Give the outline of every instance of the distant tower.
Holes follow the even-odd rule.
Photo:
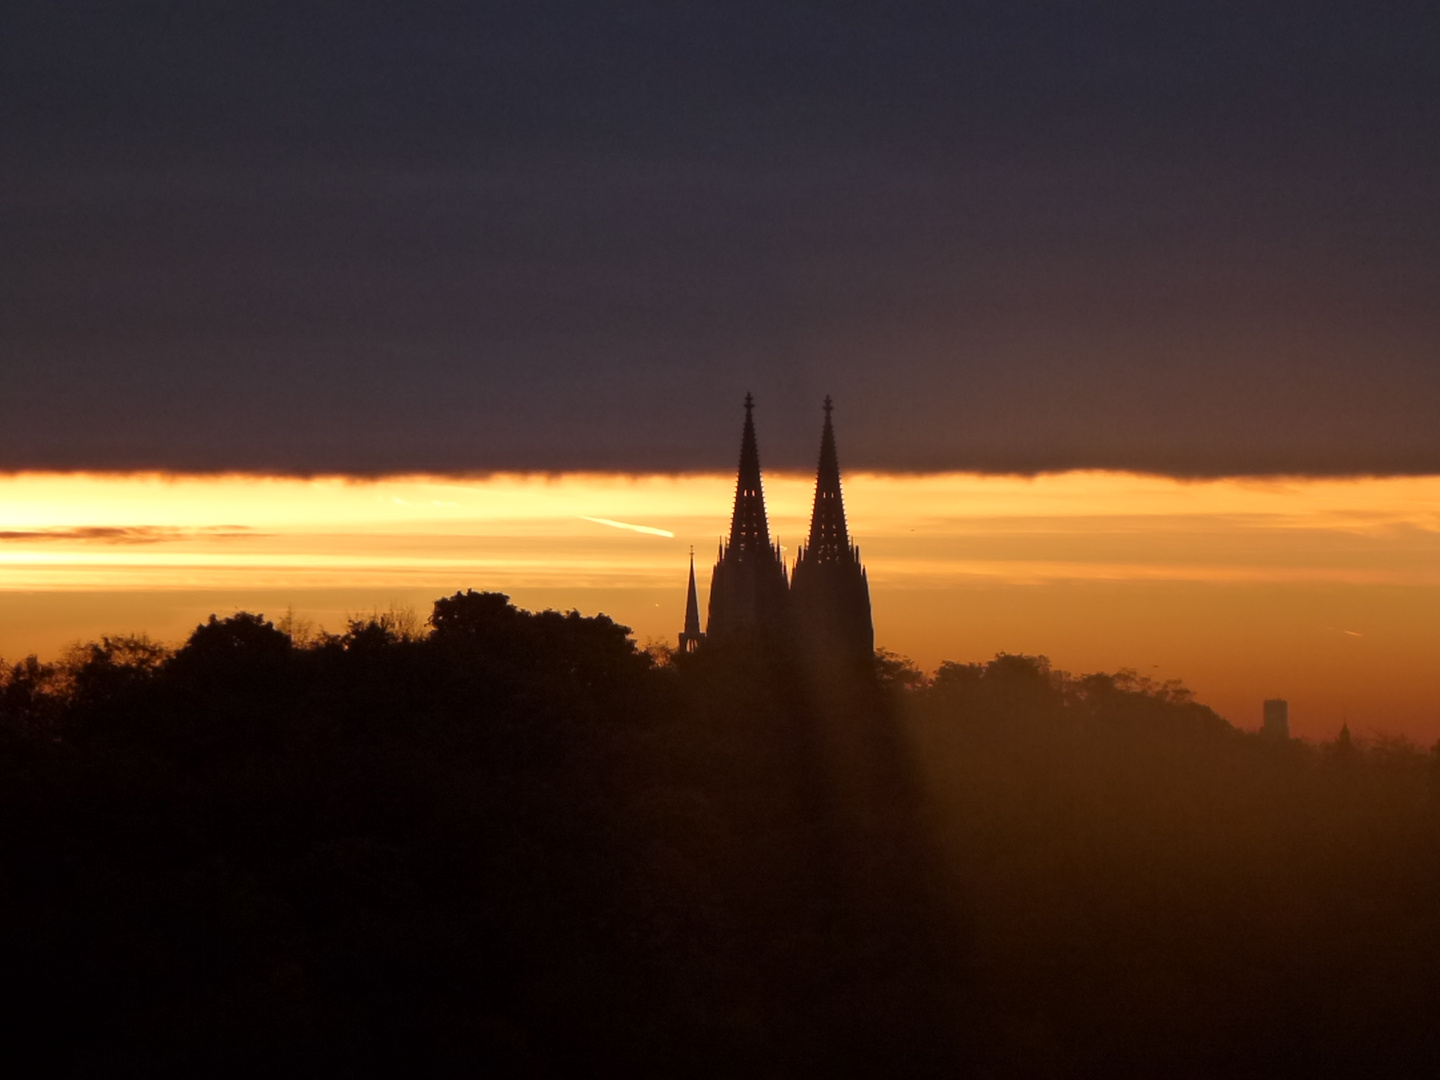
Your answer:
[[[679,651],[683,653],[694,653],[706,636],[700,631],[700,625],[694,563],[694,551],[692,546],[690,554],[689,580],[684,621],[684,627],[679,636]]]
[[[706,637],[712,645],[738,641],[777,640],[783,632],[788,589],[787,575],[778,545],[771,543],[765,509],[757,445],[753,422],[753,398],[748,392],[745,399],[745,417],[733,515],[728,541],[722,542],[712,577]]]
[[[831,414],[834,407],[827,395],[824,404],[824,420],[813,511],[808,540],[797,556],[792,576],[791,603],[794,630],[802,653],[812,658],[869,663],[874,651],[873,630],[867,573],[860,561],[859,548],[851,545],[846,522]]]
[[[1266,699],[1263,704],[1263,719],[1262,734],[1268,737],[1283,740],[1289,740],[1288,715],[1288,702],[1283,699]]]

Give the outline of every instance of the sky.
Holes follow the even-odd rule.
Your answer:
[[[1432,3],[1035,3],[922,6],[712,3],[113,3],[11,0],[0,17],[0,468],[214,470],[304,473],[481,473],[492,470],[713,471],[730,467],[736,403],[753,389],[769,422],[768,463],[794,469],[810,465],[814,408],[827,392],[842,406],[850,467],[897,471],[1115,469],[1193,475],[1439,472],[1440,139],[1440,15]]]
[[[744,393],[752,390],[777,531],[800,536],[825,394],[833,395],[847,495],[875,594],[877,640],[926,666],[1014,651],[1049,654],[1059,667],[1181,677],[1241,726],[1254,726],[1261,697],[1288,696],[1296,729],[1318,737],[1343,721],[1440,737],[1435,558],[1440,528],[1440,10],[1433,3],[1051,2],[962,5],[214,2],[199,4],[11,0],[0,9],[0,655],[55,654],[70,640],[136,629],[176,641],[210,611],[288,609],[331,629],[368,608],[415,607],[460,587],[503,588],[527,606],[611,612],[644,640],[675,634],[685,554],[696,544],[703,593],[711,544],[726,522]]]
[[[951,473],[904,476],[851,472],[844,482],[850,527],[868,571],[878,644],[932,671],[944,660],[981,661],[1001,652],[1042,653],[1073,674],[1129,668],[1158,682],[1178,678],[1239,727],[1255,728],[1265,697],[1289,699],[1294,732],[1328,739],[1346,722],[1360,735],[1389,732],[1435,742],[1440,729],[1440,477],[1199,481],[1110,472],[1077,472],[1028,477]],[[681,625],[689,551],[695,549],[702,611],[718,541],[726,526],[735,477],[727,474],[494,475],[484,479],[417,476],[380,479],[27,473],[0,481],[0,656],[59,655],[74,641],[139,631],[175,644],[210,614],[253,610],[311,632],[343,632],[348,619],[400,609],[423,623],[435,598],[469,587],[503,590],[524,607],[607,613],[631,628],[638,643],[673,643]],[[771,471],[764,479],[771,525],[789,561],[808,526],[814,476]]]

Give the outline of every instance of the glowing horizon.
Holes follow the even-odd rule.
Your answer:
[[[1382,709],[1373,726],[1440,736],[1440,640],[1429,612],[1440,589],[1440,477],[1174,479],[1148,474],[1088,471],[1030,475],[847,473],[844,483],[850,529],[870,573],[878,641],[932,669],[943,659],[977,660],[1001,650],[1043,652],[1071,671],[1135,667],[1185,679],[1200,697],[1243,725],[1260,696],[1288,696],[1297,704],[1297,729],[1317,732],[1360,699]],[[416,603],[463,588],[506,590],[520,603],[588,609],[597,598],[641,640],[672,637],[678,628],[690,545],[702,570],[728,523],[734,483],[732,475],[498,474],[480,478],[21,473],[0,478],[0,592],[8,611],[0,656],[58,650],[60,629],[46,621],[68,595],[64,633],[77,637],[141,629],[173,641],[187,630],[179,615],[155,615],[156,597],[203,593],[242,606],[292,595],[332,598],[314,609],[330,618],[354,596],[359,611],[387,592]],[[809,474],[766,473],[765,486],[772,532],[789,552],[806,531],[814,485]],[[88,594],[97,598],[92,619],[79,606]]]

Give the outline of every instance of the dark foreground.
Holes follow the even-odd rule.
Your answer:
[[[10,992],[5,1057],[42,1052],[49,1076],[154,1073],[363,1075],[1140,1076],[1415,1075],[1436,1064],[1440,1035],[1440,772],[1434,756],[1404,744],[1304,746],[1241,734],[1178,690],[1115,677],[1064,678],[1025,656],[944,668],[929,685],[912,685],[904,668],[804,676],[755,656],[701,655],[658,666],[607,619],[517,612],[496,595],[468,594],[437,603],[432,630],[416,636],[384,617],[302,646],[251,615],[211,623],[172,658],[136,640],[106,641],[53,668],[26,662],[0,680],[0,957]]]

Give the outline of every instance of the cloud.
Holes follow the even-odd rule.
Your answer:
[[[1162,22],[1130,18],[1127,5],[1057,5],[1053,20],[1024,5],[949,5],[950,13],[887,17],[882,34],[864,13],[756,21],[742,5],[592,5],[422,5],[394,23],[373,0],[352,0],[353,19],[289,23],[278,53],[267,5],[232,5],[224,34],[174,5],[90,5],[115,13],[62,19],[54,0],[10,0],[22,26],[0,69],[6,266],[1,333],[0,469],[386,475],[512,471],[713,471],[732,469],[745,391],[755,391],[762,459],[768,468],[813,469],[823,396],[835,395],[842,462],[848,470],[1038,472],[1097,467],[1190,476],[1437,473],[1440,313],[1432,299],[1440,249],[1433,182],[1440,151],[1428,124],[1440,105],[1440,67],[1416,44],[1434,33],[1426,6],[1357,21],[1335,4],[1247,5],[1244,35],[1202,5],[1170,5]]]
[[[23,530],[0,530],[0,542],[14,543],[63,541],[95,542],[109,544],[149,544],[201,537],[220,538],[242,535],[249,536],[261,535],[244,526],[227,525],[190,529],[167,526],[87,526],[43,528]]]

